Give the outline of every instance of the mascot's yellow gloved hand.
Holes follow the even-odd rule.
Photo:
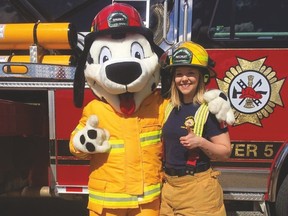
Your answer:
[[[226,95],[221,90],[215,89],[213,90],[212,90],[205,92],[204,96],[204,100],[208,103],[208,108],[211,113],[215,114],[215,115],[219,122],[223,121],[230,125],[233,125],[235,121],[235,119],[234,114],[229,101]]]
[[[97,128],[98,124],[98,117],[95,115],[93,115],[89,117],[85,127],[81,130],[78,131],[75,135],[73,139],[73,144],[76,150],[80,151],[80,152],[92,154],[97,153],[104,153],[109,151],[111,147],[108,141],[108,140],[110,136],[109,132],[105,129],[99,128]]]

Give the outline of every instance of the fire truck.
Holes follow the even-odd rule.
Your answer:
[[[119,1],[135,7],[140,13],[146,26],[153,30],[155,42],[165,50],[180,41],[190,40],[199,43],[207,49],[217,72],[217,77],[209,83],[208,88],[218,88],[227,94],[234,112],[236,121],[229,129],[233,150],[230,158],[224,162],[213,162],[214,168],[220,170],[222,174],[219,179],[224,191],[224,197],[229,215],[251,215],[288,216],[288,163],[287,124],[288,86],[286,78],[288,73],[288,0],[282,0],[155,0]],[[91,23],[95,15],[104,7],[113,2],[100,0],[59,1],[31,0],[3,0],[0,6],[0,142],[1,149],[0,166],[0,195],[8,197],[15,193],[20,196],[38,195],[43,196],[84,197],[88,194],[87,185],[90,162],[72,157],[68,147],[70,134],[80,119],[82,110],[75,107],[73,103],[73,81],[76,64],[83,48],[85,35],[89,32]],[[85,104],[95,97],[87,86],[85,90]]]

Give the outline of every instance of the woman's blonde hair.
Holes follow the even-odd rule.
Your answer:
[[[172,81],[170,89],[170,96],[171,94],[170,100],[173,106],[178,108],[178,110],[181,106],[182,102],[182,95],[180,91],[177,88],[175,81],[175,67],[172,72],[171,70],[172,76]],[[204,98],[203,96],[206,90],[205,88],[204,77],[204,73],[200,68],[194,67],[199,70],[199,80],[195,95],[193,99],[193,103],[197,104],[201,104],[204,102]]]

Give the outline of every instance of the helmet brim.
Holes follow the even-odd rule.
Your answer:
[[[173,68],[183,66],[194,67],[204,69],[209,73],[210,78],[214,78],[216,77],[216,73],[215,70],[208,66],[209,67],[206,67],[198,65],[189,64],[182,63],[180,64],[167,65],[164,69],[168,71],[171,71]]]

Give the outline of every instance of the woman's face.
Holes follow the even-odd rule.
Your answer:
[[[175,70],[175,79],[174,79],[177,89],[182,93],[183,97],[184,103],[189,103],[193,101],[193,98],[196,93],[197,87],[198,86],[200,73],[198,69],[196,68],[185,66],[177,67]]]

